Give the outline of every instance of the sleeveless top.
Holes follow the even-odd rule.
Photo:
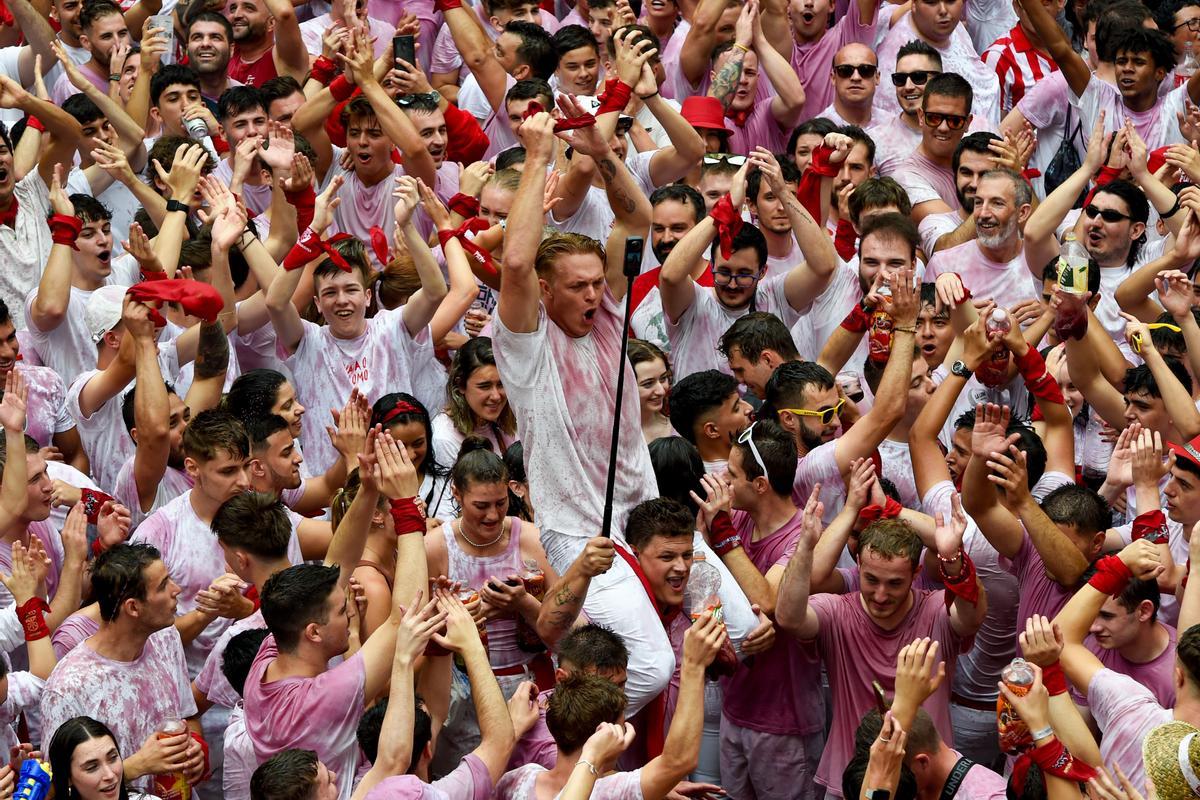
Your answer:
[[[508,517],[511,527],[508,544],[503,552],[489,556],[476,556],[464,552],[457,543],[457,522],[449,523],[446,527],[445,534],[448,562],[448,576],[451,581],[457,581],[478,591],[493,576],[502,579],[510,574],[522,575],[525,570],[520,550],[521,519],[514,517]],[[487,643],[491,665],[495,669],[517,666],[530,662],[537,654],[524,651],[517,644],[517,620],[515,615],[506,615],[487,621]]]

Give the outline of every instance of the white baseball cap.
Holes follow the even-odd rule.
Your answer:
[[[129,287],[118,285],[107,285],[93,291],[87,302],[85,310],[85,323],[93,342],[98,342],[121,321],[123,308],[123,299]]]

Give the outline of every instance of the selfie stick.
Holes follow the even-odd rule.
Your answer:
[[[623,270],[627,283],[624,301],[624,320],[621,331],[621,343],[614,410],[613,426],[606,484],[605,498],[602,523],[600,535],[609,539],[612,520],[619,438],[621,425],[621,411],[626,369],[626,357],[632,306],[631,302],[633,283],[640,272],[645,240],[641,237],[630,237],[625,240]]]

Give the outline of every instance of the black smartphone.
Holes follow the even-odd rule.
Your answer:
[[[415,48],[415,37],[412,35],[397,35],[393,37],[393,47],[394,61],[398,65],[400,61],[404,61],[410,64],[416,65]]]
[[[640,274],[643,259],[645,242],[644,238],[640,237],[630,237],[626,239],[623,267],[624,274],[631,280]]]

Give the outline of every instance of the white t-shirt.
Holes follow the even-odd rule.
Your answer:
[[[1001,307],[1007,309],[1020,302],[1041,298],[1042,286],[1040,281],[1034,279],[1026,260],[1024,248],[1011,261],[1004,263],[995,262],[985,255],[976,241],[972,240],[937,253],[928,261],[927,280],[934,281],[942,273],[957,273],[965,287],[970,290],[974,299],[992,299]]]
[[[296,386],[299,402],[308,409],[302,420],[302,439],[310,466],[315,474],[321,474],[339,458],[325,431],[332,410],[342,410],[352,389],[357,388],[372,404],[384,395],[395,392],[410,392],[429,409],[441,409],[444,403],[445,371],[435,359],[428,327],[412,336],[403,321],[403,307],[393,310],[384,310],[367,320],[365,332],[356,339],[336,339],[326,327],[304,321],[304,333],[295,353],[288,357],[280,347],[279,355],[285,359],[293,374],[301,377]]]
[[[742,309],[729,309],[717,299],[714,288],[694,284],[694,300],[676,322],[665,315],[667,332],[671,345],[673,370],[677,380],[695,372],[712,369],[731,374],[727,361],[720,354],[717,349],[720,338],[734,322],[754,310],[775,314],[790,328],[796,324],[801,315],[789,305],[784,288],[786,275],[777,275],[760,281],[756,290],[755,302]]]
[[[1093,127],[1101,110],[1105,112],[1105,132],[1123,129],[1126,120],[1130,120],[1147,145],[1148,149],[1152,150],[1183,141],[1176,115],[1185,111],[1185,104],[1188,96],[1186,84],[1179,87],[1160,97],[1153,107],[1143,112],[1134,112],[1126,106],[1118,89],[1093,75],[1081,96],[1075,97],[1072,91],[1069,95],[1072,105],[1079,111],[1085,136]]]
[[[603,188],[590,186],[579,208],[571,215],[564,219],[560,219],[553,208],[547,217],[547,224],[563,233],[576,233],[584,235],[603,243],[606,241],[615,221],[615,215],[609,203],[607,195]]]
[[[24,305],[28,330],[34,347],[45,365],[55,370],[68,385],[82,373],[94,367],[96,363],[97,348],[88,329],[85,318],[87,304],[93,292],[72,286],[65,316],[56,328],[44,331],[37,326],[32,315],[32,307],[38,295],[39,287],[35,286],[27,296]],[[105,281],[106,285],[130,286],[139,281],[140,273],[135,260],[130,257],[119,257],[112,260],[112,271]]]
[[[518,423],[518,436],[522,443],[529,485],[538,487],[537,504],[540,527],[566,536],[587,538],[596,534],[602,521],[608,458],[612,433],[612,414],[598,409],[610,408],[616,385],[624,311],[606,289],[591,332],[582,337],[572,338],[547,318],[544,307],[539,307],[537,329],[527,333],[512,332],[497,314],[493,342],[497,364]],[[623,529],[625,517],[634,506],[657,495],[657,483],[641,428],[640,406],[636,392],[625,392],[622,398],[619,449],[614,498],[613,534],[616,538]],[[624,366],[626,386],[636,386],[636,378],[626,359]],[[558,563],[556,570],[569,565]]]
[[[80,408],[80,394],[89,381],[100,374],[100,370],[93,369],[81,374],[69,387],[66,400],[68,411],[75,422],[88,457],[92,476],[105,492],[113,493],[121,467],[134,456],[135,446],[125,426],[122,415],[123,392],[109,400],[89,417],[85,417]]]
[[[14,196],[19,204],[15,229],[0,224],[0,263],[5,267],[0,272],[0,299],[8,306],[14,326],[18,329],[26,328],[25,298],[37,287],[52,246],[51,234],[46,221],[49,215],[49,188],[40,176],[37,169],[33,169],[15,185]]]
[[[141,207],[141,203],[124,183],[114,180],[101,194],[95,195],[84,170],[78,166],[74,166],[67,177],[67,193],[78,193],[93,196],[107,208],[112,214],[111,224],[113,257],[124,253],[123,241],[128,240],[130,226],[137,212]]]
[[[134,472],[135,454],[121,466],[111,493],[131,511],[131,531],[135,530],[145,519],[191,489],[194,482],[186,472],[168,465],[156,489],[156,493],[150,509],[144,512],[140,509],[140,505]]]
[[[439,465],[446,468],[452,467],[456,461],[462,444],[466,437],[455,426],[447,414],[443,412],[434,417],[432,421],[432,442],[433,452]],[[507,448],[517,441],[516,435],[507,435],[500,431],[498,427],[490,424],[481,424],[469,435],[484,438],[492,443],[493,452],[502,457]]]

